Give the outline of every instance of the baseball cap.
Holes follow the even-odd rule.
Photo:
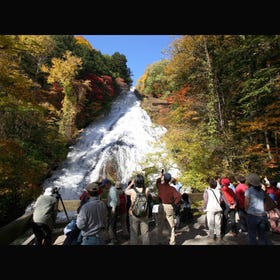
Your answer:
[[[100,185],[100,187],[104,187],[107,183],[111,183],[111,182],[108,178],[104,178],[106,179],[103,179]]]
[[[171,180],[171,174],[169,173],[164,173],[164,180],[169,181]]]
[[[49,196],[53,194],[53,188],[51,187],[47,187],[44,192],[44,195]]]
[[[230,184],[230,180],[227,178],[222,178],[221,181],[221,185],[224,186],[229,186]]]
[[[99,190],[99,186],[97,182],[93,182],[89,184],[88,184],[86,188],[86,190],[90,192],[97,191]]]

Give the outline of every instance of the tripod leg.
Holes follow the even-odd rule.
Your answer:
[[[70,222],[66,209],[62,199],[60,195],[59,198],[63,207],[65,214],[67,218],[68,224]]]

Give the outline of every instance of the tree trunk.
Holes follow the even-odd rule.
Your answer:
[[[218,92],[216,83],[214,77],[213,69],[212,68],[211,61],[207,45],[207,40],[206,36],[203,37],[204,41],[204,47],[206,58],[207,67],[207,71],[209,82],[209,89],[210,103],[208,104],[210,111],[210,119],[218,120],[219,126],[221,131],[223,132],[224,130],[224,120],[222,115],[220,98]]]

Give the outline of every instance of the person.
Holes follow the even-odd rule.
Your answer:
[[[107,231],[109,235],[109,244],[111,245],[115,245],[118,243],[117,232],[117,221],[119,213],[119,206],[120,202],[119,195],[116,188],[108,178],[105,178],[100,185],[101,188],[105,188],[107,191],[107,206],[108,220],[107,227],[108,225]]]
[[[215,188],[220,189],[221,189],[221,183],[220,185],[221,177],[218,175],[217,174],[214,178],[214,179],[217,183],[217,187]]]
[[[180,229],[181,221],[181,217],[180,213],[181,211],[181,206],[182,200],[181,202],[178,206],[174,206],[173,204],[175,216],[175,229]],[[181,187],[182,189],[182,184],[179,182],[178,182],[176,178],[172,178],[170,182],[170,185],[173,187],[180,193]]]
[[[245,192],[248,188],[248,186],[244,183],[246,182],[246,178],[242,175],[240,175],[237,177],[238,183],[235,190],[235,191],[237,202],[237,208],[239,219],[238,226],[239,224],[240,231],[245,232],[247,232],[247,214],[244,207],[245,193]]]
[[[58,197],[55,192],[56,188],[49,187],[45,189],[44,194],[39,196],[34,205],[33,219],[32,224],[32,229],[35,236],[35,245],[52,245],[52,232],[55,222],[58,210]]]
[[[138,192],[143,192],[146,196],[148,201],[149,192],[149,188],[145,186],[144,178],[142,174],[137,174],[133,180],[132,179],[130,183],[125,190],[125,194],[129,196],[130,196],[131,201],[131,205],[129,210],[130,224],[130,244],[133,245],[137,245],[138,243],[139,227],[140,229],[140,234],[142,238],[142,245],[149,245],[150,243],[149,230],[148,217],[149,213],[148,210],[146,216],[142,217],[137,217],[133,214],[132,209],[133,206],[135,202],[137,194],[135,188],[136,188]]]
[[[206,199],[206,194],[208,189],[210,189],[210,187],[208,183],[207,185],[204,189],[203,194],[203,201],[207,200]],[[221,177],[217,176],[215,177],[214,178],[217,183],[217,184],[216,188],[220,190],[221,189],[220,182],[219,184],[220,178]],[[207,215],[205,215],[204,222],[206,230],[209,230],[207,218]],[[209,182],[211,179],[206,180]],[[219,177],[219,180],[218,179]]]
[[[77,210],[78,213],[80,209],[88,200],[89,200],[90,196],[85,188],[84,190],[83,188],[83,191],[79,198],[80,200],[80,204]],[[101,188],[99,188],[98,194],[100,197],[100,199],[103,193],[103,189]],[[102,183],[96,182],[99,185]]]
[[[267,217],[266,211],[264,209],[264,200],[265,194],[263,190],[262,190],[260,178],[256,173],[252,173],[247,176],[248,188],[245,192],[245,197],[244,204],[245,210],[247,213],[247,226],[249,242],[249,245],[268,245],[268,241],[266,235],[266,226],[268,222]]]
[[[170,183],[171,187],[172,185],[179,193],[183,185],[181,184],[183,183],[178,182],[176,178],[172,178]]]
[[[276,194],[277,188],[277,181],[275,180],[268,180],[266,176],[265,178],[266,186],[265,192],[275,201],[277,201],[276,196],[277,198],[277,192]]]
[[[275,207],[274,208],[267,211],[268,218],[270,225],[271,231],[276,233],[280,233],[280,213],[279,208],[280,198],[279,196],[280,194],[277,188],[277,181],[273,179],[270,179],[269,182],[269,186],[266,190],[265,192],[272,198],[275,203]]]
[[[119,208],[119,216],[122,230],[122,234],[126,239],[129,235],[129,233],[127,229],[126,218],[126,196],[123,189],[122,190],[122,185],[120,181],[117,181],[115,184],[116,188],[118,192],[120,201]]]
[[[208,236],[211,241],[217,241],[215,240],[222,241],[221,230],[222,209],[221,204],[222,200],[221,193],[220,189],[217,189],[217,184],[216,180],[211,179],[209,182],[209,187],[211,188],[207,188],[204,195],[203,206],[207,216],[207,220],[208,224],[209,234]]]
[[[126,196],[126,223],[128,234],[130,231],[130,219],[129,210],[131,206],[131,200],[130,196],[125,194]],[[131,181],[131,179],[127,184],[127,186],[130,185]],[[133,185],[132,188],[134,187]]]
[[[105,245],[105,230],[107,226],[107,209],[106,205],[99,197],[99,186],[97,182],[93,182],[88,184],[86,188],[87,192],[90,197],[88,201],[81,207],[77,217],[76,223],[77,227],[81,230],[82,240],[81,245]]]
[[[166,172],[166,173],[162,172],[160,177],[156,181],[156,185],[158,190],[158,194],[160,202],[158,209],[158,244],[163,244],[163,227],[165,219],[167,220],[170,228],[170,232],[169,245],[176,245],[175,238],[175,231],[174,206],[177,207],[180,205],[181,199],[181,194],[173,187],[169,184],[172,178],[171,174]]]
[[[184,223],[189,222],[193,219],[193,214],[191,208],[191,201],[188,193],[184,192],[181,196],[182,206],[182,211],[180,213],[180,223]]]
[[[76,220],[77,219],[72,219],[66,226],[63,231],[64,231],[64,234],[66,237],[63,242],[63,245],[80,245],[82,241],[82,239],[81,230],[77,227]]]
[[[277,204],[277,208],[280,209],[280,182],[277,182],[276,185],[276,189],[275,193]]]
[[[236,198],[235,193],[230,187],[230,182],[229,178],[225,177],[221,179],[221,184],[222,188],[221,189],[222,197],[222,201],[223,201],[221,205],[223,209],[223,214],[221,228],[221,234],[224,235],[226,234],[228,225],[230,228],[230,235],[233,236],[237,236],[237,227],[235,218],[236,214],[237,206],[237,202]]]

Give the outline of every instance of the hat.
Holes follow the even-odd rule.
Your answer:
[[[164,180],[166,181],[170,181],[171,179],[171,174],[169,173],[164,173]]]
[[[100,187],[104,187],[107,183],[111,183],[112,182],[108,179],[106,178],[104,179],[103,179],[100,185]]]
[[[47,187],[49,188],[46,188],[43,195],[49,196],[53,194],[53,188],[51,187]]]
[[[280,188],[280,182],[278,182],[276,186],[279,190]]]
[[[91,192],[98,191],[99,190],[99,186],[97,182],[93,182],[89,184],[88,184],[86,188],[87,191]]]
[[[250,185],[255,186],[259,186],[261,185],[260,178],[257,174],[253,173],[249,174],[247,177],[247,181]]]
[[[247,181],[246,180],[246,178],[242,175],[240,175],[237,177],[238,181],[243,182]]]
[[[221,181],[221,185],[224,186],[229,186],[230,184],[230,180],[227,178],[222,178]]]

